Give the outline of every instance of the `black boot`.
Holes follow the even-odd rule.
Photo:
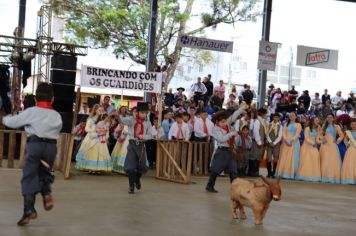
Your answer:
[[[273,176],[272,171],[272,167],[271,162],[267,162],[266,165],[268,173],[267,177],[270,178]]]
[[[24,195],[24,213],[22,217],[17,223],[20,227],[29,223],[31,219],[36,219],[37,217],[37,213],[34,207],[35,203],[35,194],[26,194],[28,195]]]
[[[129,172],[128,175],[129,183],[129,187],[128,192],[129,194],[133,194],[134,193],[135,185],[136,177],[136,173],[134,172]]]
[[[252,166],[253,166],[252,171],[252,175],[250,176],[255,177],[259,177],[259,160],[254,160]]]
[[[272,178],[275,178],[275,175],[277,167],[278,162],[274,162],[273,167],[272,174]]]
[[[239,177],[243,177],[242,178],[246,176],[246,168],[244,167],[242,168],[241,168],[237,171],[239,171]]]
[[[216,179],[218,175],[218,174],[211,172],[209,176],[209,180],[207,185],[206,187],[206,191],[214,193],[218,193],[218,191],[214,188]]]
[[[141,184],[140,179],[142,175],[141,173],[136,173],[136,180],[135,181],[136,189],[139,190],[141,189]]]

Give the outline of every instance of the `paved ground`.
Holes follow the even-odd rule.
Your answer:
[[[127,178],[118,175],[104,176],[75,175],[71,180],[64,181],[59,173],[55,185],[55,208],[49,212],[44,212],[39,197],[36,206],[40,217],[30,225],[25,227],[17,227],[16,223],[22,212],[22,201],[19,191],[19,180],[22,173],[18,170],[12,170],[0,169],[0,236],[65,236],[148,235],[167,235],[171,236],[186,235],[247,235],[251,236],[256,235],[287,236],[331,235],[354,236],[356,229],[356,186],[349,186],[295,182],[282,182],[282,189],[283,193],[281,202],[273,202],[268,212],[263,226],[255,226],[251,210],[247,210],[248,219],[244,222],[231,220],[229,208],[228,178],[219,178],[217,185],[220,194],[209,194],[203,190],[207,178],[194,178],[195,184],[183,185],[160,181],[150,177],[144,177],[142,191],[134,195],[127,194]]]

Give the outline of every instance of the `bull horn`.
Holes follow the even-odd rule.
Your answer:
[[[270,185],[270,183],[264,176],[260,175],[260,178],[268,185]]]

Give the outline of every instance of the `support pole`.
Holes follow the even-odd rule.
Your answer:
[[[12,99],[13,112],[18,112],[21,108],[21,75],[18,65],[19,67],[18,62],[21,58],[17,58],[19,59],[15,61],[13,65],[13,72],[12,89],[11,96],[12,94],[11,101]],[[24,38],[25,23],[26,9],[26,0],[19,0],[19,13],[18,26],[15,30],[14,35],[15,37]],[[18,45],[22,45],[24,41],[20,40],[16,40],[16,44]],[[20,54],[18,55],[22,56],[22,49],[14,49]]]
[[[146,72],[153,72],[154,70],[154,66],[155,54],[154,56],[155,51],[156,31],[156,27],[158,11],[158,0],[151,0],[150,3],[151,8],[150,9],[150,22],[149,29],[148,48],[147,55],[146,68]],[[152,94],[150,93],[145,92],[144,95],[144,101],[147,102],[151,102],[151,100]]]
[[[272,12],[272,0],[264,0],[264,7],[262,35],[262,40],[267,41],[269,41],[270,33],[271,14]],[[259,96],[258,103],[258,108],[262,108],[265,104],[266,94],[267,74],[267,70],[260,70],[259,73],[259,77],[258,92]]]

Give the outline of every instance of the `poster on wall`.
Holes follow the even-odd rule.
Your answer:
[[[147,72],[124,71],[113,69],[102,68],[83,65],[81,69],[81,79],[80,83],[81,87],[89,88],[104,89],[132,90],[154,93],[161,93],[162,83],[162,73]]]
[[[297,52],[297,65],[301,66],[312,67],[337,70],[338,68],[338,50],[311,47],[300,45],[298,45]]]
[[[259,47],[258,68],[258,69],[263,70],[275,71],[276,65],[277,55],[278,47],[278,43],[271,42],[265,41],[260,41]]]

